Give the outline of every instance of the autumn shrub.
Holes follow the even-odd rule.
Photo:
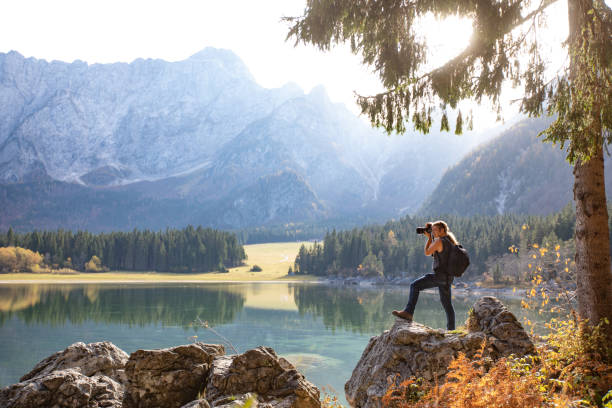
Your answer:
[[[490,407],[509,408],[522,407],[526,408],[545,407],[584,407],[597,406],[600,400],[584,398],[566,389],[559,389],[560,380],[550,377],[543,365],[543,356],[509,357],[500,359],[493,363],[480,357],[468,358],[462,353],[450,363],[445,381],[440,385],[421,384],[413,378],[389,387],[381,402],[384,407],[401,408],[413,407],[418,408],[486,408]]]
[[[88,272],[100,272],[104,271],[100,258],[95,255],[93,255],[89,261],[85,263],[85,270]]]
[[[36,252],[19,247],[8,246],[0,248],[0,271],[5,272],[35,272],[39,270],[39,267],[43,260],[43,256]]]
[[[16,270],[17,266],[17,259],[16,254],[13,247],[2,247],[0,250],[0,271],[5,272],[12,272]]]
[[[424,384],[421,378],[414,378],[414,377],[401,381],[397,386],[394,382],[399,376],[392,380],[390,385],[382,399],[382,404],[384,407],[399,408],[412,406],[420,400],[431,388]]]
[[[545,397],[540,388],[540,379],[530,371],[522,373],[512,369],[514,363],[505,359],[499,359],[487,372],[481,360],[468,359],[464,354],[460,355],[450,363],[447,379],[440,387],[434,387],[415,407],[428,407],[441,406],[457,408],[488,407],[508,408],[521,407],[529,408],[543,406],[545,402]]]
[[[550,380],[548,384],[551,392],[559,393],[570,396],[584,404],[595,405],[602,405],[603,397],[612,390],[612,345],[608,343],[604,334],[604,325],[611,324],[606,320],[595,326],[589,325],[587,321],[580,319],[574,315],[571,319],[563,320],[552,319],[548,325],[552,332],[546,337],[546,342],[539,347],[540,363],[539,371]]]
[[[324,387],[322,388],[323,394],[320,401],[321,403],[321,407],[324,408],[342,408],[343,406],[334,392],[328,392]]]

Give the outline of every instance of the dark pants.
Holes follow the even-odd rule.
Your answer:
[[[447,330],[455,330],[455,315],[451,300],[451,283],[447,283],[443,277],[441,281],[435,274],[428,274],[411,283],[408,304],[404,310],[412,315],[413,315],[418,299],[420,291],[430,288],[438,287],[441,302],[447,317]]]

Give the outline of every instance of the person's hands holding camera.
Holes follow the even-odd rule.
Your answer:
[[[416,229],[416,233],[419,234],[424,234],[429,238],[432,231],[432,226],[434,225],[430,222],[428,222],[425,227],[417,227]]]
[[[424,233],[427,237],[427,238],[431,238],[432,230],[432,225],[434,225],[430,222],[428,222],[425,224],[425,228]]]

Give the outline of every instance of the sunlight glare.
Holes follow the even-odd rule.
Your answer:
[[[470,19],[454,16],[450,16],[444,19],[438,19],[431,13],[424,16],[419,20],[417,30],[423,34],[428,44],[430,56],[426,69],[428,70],[439,67],[463,51],[467,46],[473,31]]]

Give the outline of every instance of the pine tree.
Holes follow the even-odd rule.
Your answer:
[[[567,148],[567,158],[574,166],[574,198],[576,205],[576,255],[579,313],[594,325],[604,318],[612,322],[612,273],[610,269],[610,235],[604,183],[603,147],[612,141],[612,11],[603,0],[568,0],[569,36],[566,45],[569,64],[553,78],[547,78],[542,49],[544,45],[538,34],[542,14],[555,0],[544,0],[535,6],[528,0],[440,1],[417,0],[413,1],[308,0],[303,16],[286,18],[292,25],[287,37],[327,50],[336,43],[349,42],[353,52],[361,55],[364,63],[374,67],[387,91],[374,96],[359,96],[357,100],[363,113],[368,116],[374,125],[383,127],[389,132],[405,133],[407,122],[411,121],[415,129],[427,133],[431,128],[436,107],[441,106],[441,130],[449,130],[447,109],[456,109],[460,100],[471,99],[479,102],[488,98],[497,112],[501,113],[500,95],[503,83],[524,84],[524,95],[521,100],[521,112],[538,117],[544,113],[556,116],[556,120],[544,133],[545,139]],[[465,50],[441,66],[430,71],[424,70],[428,55],[426,39],[418,32],[420,18],[428,13],[440,18],[454,15],[463,16],[472,20],[473,34]],[[465,118],[459,110],[454,128],[456,133],[461,133],[465,123],[472,123],[471,115]],[[607,324],[607,338],[612,343],[612,324]],[[521,58],[527,54],[526,64]]]

